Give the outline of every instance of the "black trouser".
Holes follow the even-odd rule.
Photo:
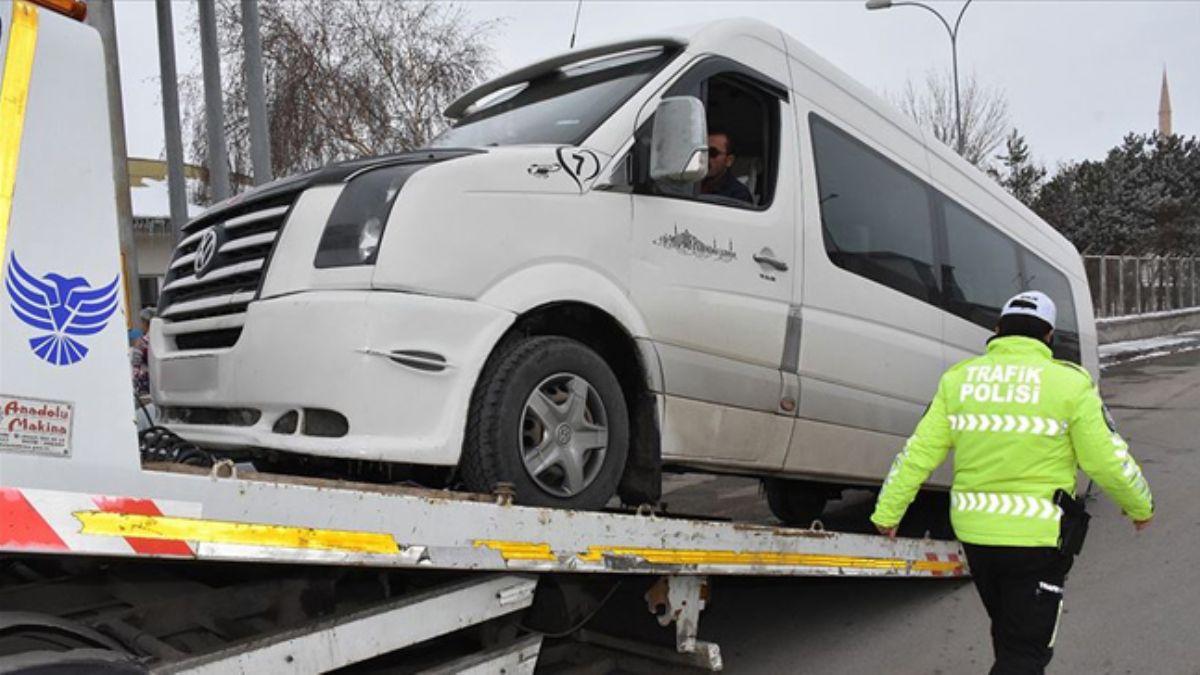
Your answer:
[[[1056,548],[989,546],[963,544],[974,582],[990,618],[995,662],[990,672],[994,675],[1043,673],[1052,657],[1066,577],[1074,558],[1060,553]]]

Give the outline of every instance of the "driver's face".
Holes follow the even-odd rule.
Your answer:
[[[715,178],[720,176],[733,164],[733,158],[728,152],[728,137],[724,134],[708,134],[708,145],[709,149],[708,158],[708,167],[707,178]]]

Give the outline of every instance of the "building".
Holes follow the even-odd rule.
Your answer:
[[[167,167],[165,161],[130,157],[128,164],[139,290],[143,307],[156,306],[164,275],[175,244],[170,219],[170,205],[167,184]],[[206,169],[192,165],[185,165],[185,176],[189,185],[188,218],[198,214],[204,209],[192,203],[190,188],[206,179]]]
[[[1169,136],[1173,134],[1172,123],[1172,115],[1168,82],[1165,66],[1164,67],[1162,77],[1158,117],[1158,133],[1163,136]]]
[[[132,214],[139,289],[142,307],[157,305],[163,279],[175,245],[171,224],[166,162],[162,160],[130,157],[128,161]],[[185,165],[184,170],[188,199],[187,210],[189,219],[201,213],[205,208],[194,203],[196,194],[200,193],[208,177],[206,168],[194,165]],[[251,185],[251,178],[235,173],[231,178],[235,190],[240,192]]]

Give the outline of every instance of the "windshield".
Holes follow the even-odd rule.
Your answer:
[[[609,56],[550,72],[540,77],[499,91],[474,106],[456,125],[433,140],[432,147],[460,147],[529,144],[560,144],[577,145],[656,73],[674,54],[658,48]]]

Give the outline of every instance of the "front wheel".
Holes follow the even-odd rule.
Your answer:
[[[468,490],[490,493],[499,481],[514,484],[518,504],[589,510],[602,508],[616,491],[628,455],[629,427],[626,404],[618,380],[603,359],[584,344],[564,337],[531,337],[507,346],[486,365],[472,397],[460,469]]]

